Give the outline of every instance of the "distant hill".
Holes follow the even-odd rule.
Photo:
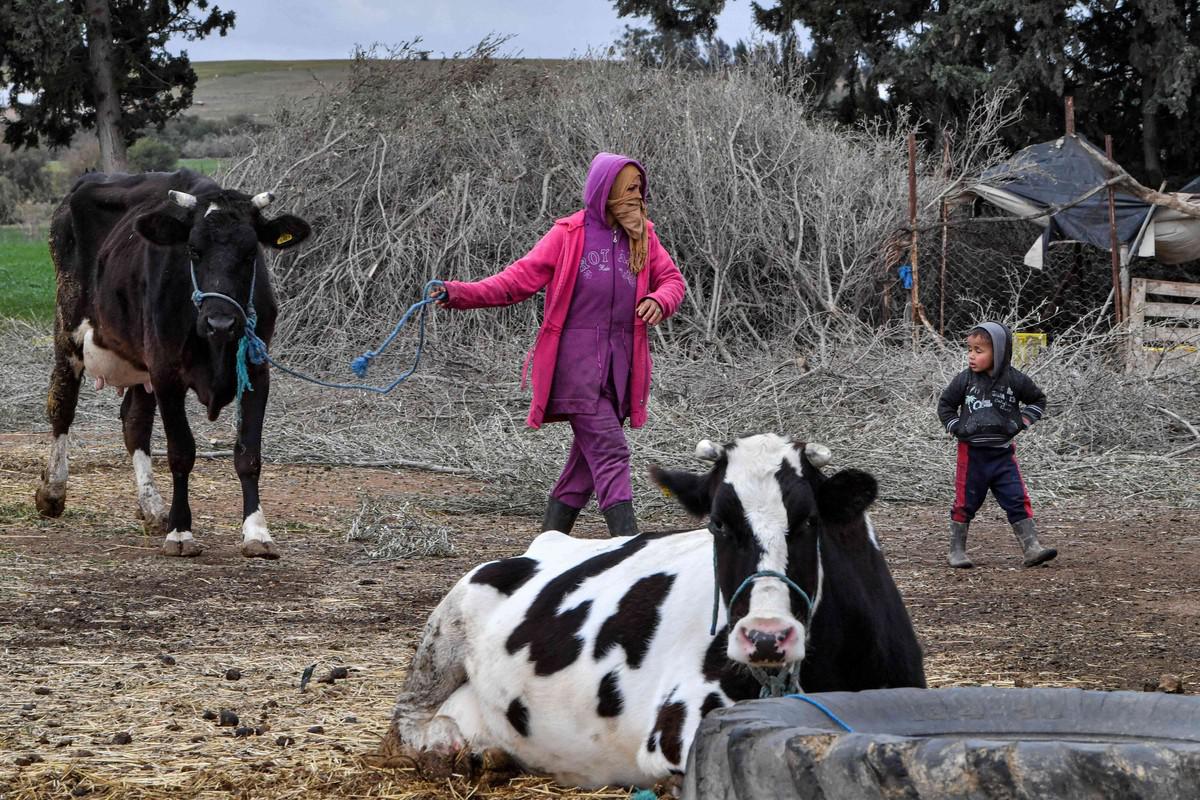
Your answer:
[[[260,61],[256,60],[192,62],[198,78],[193,105],[182,113],[206,119],[221,120],[235,114],[246,114],[261,122],[269,122],[280,99],[310,97],[347,80],[353,61],[345,60]],[[507,67],[520,71],[562,69],[570,60],[513,59],[501,61]],[[412,62],[421,69],[436,70],[446,68],[446,62],[440,58],[421,62]]]
[[[253,61],[209,61],[192,63],[198,77],[193,105],[183,113],[206,119],[223,119],[235,114],[246,114],[259,121],[268,122],[280,99],[312,96],[327,87],[343,82],[348,77],[351,60]]]

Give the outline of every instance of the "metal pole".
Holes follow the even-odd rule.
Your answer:
[[[939,335],[944,336],[946,272],[948,255],[948,206],[944,195],[940,203],[940,213],[942,225],[942,249],[940,270],[939,301],[939,324],[938,329]],[[950,176],[951,166],[950,133],[943,129],[943,178],[948,181]]]
[[[915,132],[911,132],[908,136],[908,171],[910,242],[910,260],[912,284],[911,289],[911,299],[914,345],[917,341],[919,325],[922,317],[919,290],[917,207],[916,152],[916,141]]]
[[[1073,96],[1067,96],[1065,99],[1065,130],[1067,136],[1075,136],[1075,124],[1074,101]]]
[[[1123,308],[1120,275],[1120,245],[1117,231],[1115,209],[1115,189],[1110,186],[1108,190],[1108,208],[1110,228],[1110,245],[1112,272],[1114,319],[1117,324],[1123,323]],[[1110,161],[1113,157],[1113,147],[1111,135],[1105,135],[1105,152]]]

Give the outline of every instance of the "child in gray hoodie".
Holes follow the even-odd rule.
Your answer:
[[[1025,566],[1035,566],[1055,558],[1058,550],[1041,546],[1038,540],[1030,500],[1016,460],[1013,438],[1045,415],[1046,396],[1032,379],[1011,365],[1011,332],[1001,323],[986,322],[972,329],[967,335],[968,367],[955,377],[941,395],[937,411],[943,426],[959,439],[954,502],[951,512],[949,565],[964,569],[974,566],[965,553],[968,526],[990,490],[1004,510],[1022,548]]]

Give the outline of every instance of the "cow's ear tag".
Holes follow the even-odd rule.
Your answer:
[[[276,241],[276,245],[283,245],[290,241],[294,238],[292,234],[285,232],[279,235]]]
[[[670,498],[673,496],[670,490],[665,486],[659,486],[660,490],[664,498]]]

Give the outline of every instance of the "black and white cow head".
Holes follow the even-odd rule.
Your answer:
[[[284,215],[268,220],[260,213],[275,199],[269,191],[251,196],[232,190],[222,190],[196,195],[174,190],[168,192],[169,202],[163,209],[143,215],[135,223],[136,230],[146,240],[164,247],[186,246],[199,291],[221,294],[233,299],[245,309],[249,306],[251,287],[260,244],[277,249],[291,248],[303,242],[310,235],[310,226],[302,219],[293,215]],[[232,304],[219,298],[204,298],[197,316],[197,334],[218,345],[242,336],[244,321],[241,314]]]
[[[709,528],[712,533],[717,584],[729,614],[727,654],[731,660],[754,666],[795,666],[804,658],[807,629],[821,599],[823,578],[819,542],[829,527],[841,527],[862,515],[876,497],[877,487],[873,476],[857,470],[845,470],[828,479],[818,469],[830,461],[830,451],[822,445],[795,441],[773,433],[740,438],[723,446],[702,440],[695,455],[714,464],[706,475],[651,467],[652,480],[677,498],[691,514],[709,517]],[[775,575],[785,575],[793,585]]]

